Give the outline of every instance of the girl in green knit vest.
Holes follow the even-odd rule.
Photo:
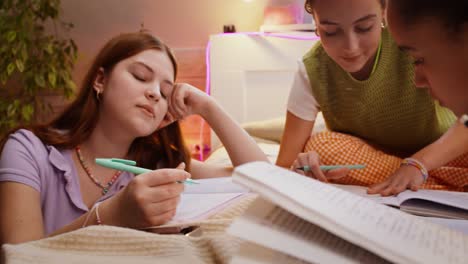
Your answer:
[[[454,145],[446,143],[460,136],[452,132],[446,133],[456,119],[452,112],[433,100],[427,90],[417,89],[414,83],[414,67],[412,59],[399,49],[384,25],[385,0],[306,0],[305,9],[314,16],[321,41],[304,56],[290,94],[285,128],[276,165],[291,168],[297,172],[326,182],[370,186],[386,180],[403,177],[411,180],[405,185],[377,185],[371,191],[387,195],[398,193],[407,188],[424,188],[457,190],[461,191],[468,181],[463,180],[463,173],[468,174],[468,169],[461,169],[468,161],[449,152]],[[367,168],[359,170],[340,169],[325,171],[319,169],[319,164],[365,164]],[[329,131],[310,137],[316,115],[321,110]],[[445,164],[431,163],[432,160],[444,160],[453,162],[439,170],[428,172]],[[306,166],[306,171],[295,169]]]
[[[460,121],[449,130],[445,136],[431,145],[428,150],[438,149],[441,155],[433,155],[420,151],[419,156],[425,161],[424,166],[432,168],[440,167],[449,162],[455,156],[466,157],[468,152],[468,98],[468,14],[468,0],[451,1],[429,0],[391,0],[389,3],[388,18],[391,32],[401,49],[407,51],[414,59],[416,70],[415,80],[418,87],[427,88],[433,96],[460,116]],[[402,174],[397,174],[382,183],[375,186],[371,189],[372,193],[394,191],[398,192],[404,187],[418,186],[418,177],[407,177]],[[461,182],[465,184],[468,177],[467,166],[467,159],[465,159],[463,173]]]

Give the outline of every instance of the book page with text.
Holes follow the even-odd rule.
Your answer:
[[[421,220],[414,216],[399,211],[329,185],[264,162],[254,162],[237,167],[233,176],[234,181],[246,186],[257,192],[264,198],[284,208],[298,216],[321,227],[334,234],[344,239],[362,247],[378,255],[395,262],[404,263],[465,263],[468,258],[468,237],[463,234],[435,224]]]
[[[361,248],[329,232],[318,226],[304,220],[273,204],[261,198],[257,198],[242,217],[235,220],[228,230],[228,233],[246,240],[309,262],[318,263],[389,263],[389,262],[372,253]]]
[[[395,196],[388,196],[384,197],[378,194],[367,194],[367,187],[361,186],[348,185],[332,184],[334,186],[341,189],[351,192],[360,196],[365,197],[379,203],[395,206],[399,207],[402,203],[408,200],[415,199],[431,201],[433,202],[451,206],[458,208],[467,210],[468,214],[468,193],[457,192],[436,190],[420,190],[416,191],[407,190],[402,192]]]

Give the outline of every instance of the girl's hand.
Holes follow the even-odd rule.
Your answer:
[[[119,219],[114,223],[109,223],[121,226],[135,228],[141,228],[160,225],[169,221],[175,214],[177,206],[180,200],[180,195],[184,189],[184,184],[176,181],[182,181],[190,177],[189,173],[183,170],[186,164],[182,163],[175,169],[161,169],[139,175],[133,178],[131,182],[121,191],[109,201],[108,210],[113,210],[113,217]],[[107,222],[103,219],[104,224]]]
[[[311,151],[306,153],[299,153],[297,159],[292,163],[291,170],[303,175],[317,179],[323,182],[328,182],[333,179],[338,179],[344,177],[349,173],[350,169],[346,168],[335,169],[323,172],[320,168],[320,164],[319,155],[315,151]],[[311,169],[307,171],[300,170],[296,168],[307,166]]]
[[[189,84],[183,83],[176,83],[171,94],[167,99],[168,103],[168,111],[165,118],[161,123],[160,127],[164,127],[177,120],[180,120],[187,116],[194,114],[199,114],[203,116],[204,111],[207,105],[212,99],[205,93],[199,89]]]
[[[375,194],[379,193],[383,196],[395,195],[407,189],[410,189],[414,191],[417,191],[419,187],[423,184],[424,178],[420,170],[412,166],[402,166],[394,172],[391,176],[384,181],[380,183],[375,184],[369,187],[368,194]]]

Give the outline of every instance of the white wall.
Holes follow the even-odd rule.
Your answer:
[[[223,24],[235,24],[238,31],[257,31],[262,23],[264,6],[267,4],[268,0],[253,0],[249,2],[244,0],[120,0],[62,0],[63,20],[74,23],[75,27],[71,34],[79,48],[79,56],[74,75],[76,81],[80,82],[86,69],[94,55],[108,39],[120,33],[139,30],[143,22],[145,28],[149,30],[162,39],[173,49],[204,48],[210,35],[222,32]]]

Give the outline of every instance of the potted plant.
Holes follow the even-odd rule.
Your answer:
[[[46,116],[51,110],[50,105],[43,100],[44,95],[51,94],[64,96],[67,100],[73,95],[76,87],[72,79],[72,70],[77,57],[77,48],[72,38],[61,37],[74,27],[72,23],[66,23],[59,18],[60,0],[0,0],[0,7],[0,135],[15,126],[34,123],[40,116]]]

